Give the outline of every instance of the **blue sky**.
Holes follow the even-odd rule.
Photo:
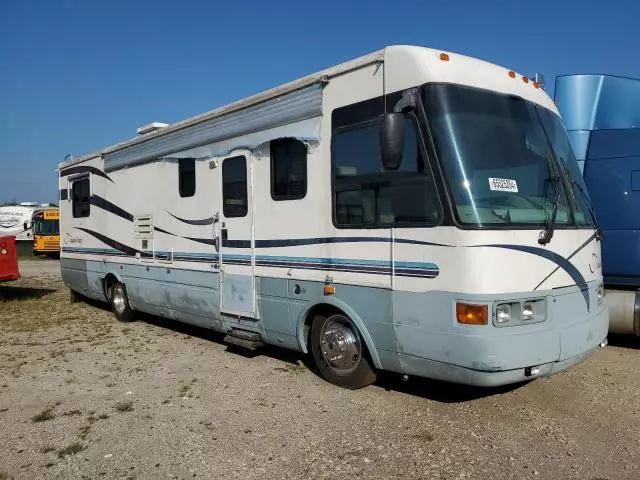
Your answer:
[[[419,44],[466,54],[504,65],[525,74],[544,73],[549,90],[556,75],[570,73],[604,73],[640,77],[640,36],[637,32],[640,4],[637,0],[438,1],[327,0],[319,2],[220,0],[145,1],[0,0],[0,200],[49,201],[57,199],[56,165],[69,153],[78,156],[134,136],[137,127],[152,121],[174,122],[391,44]]]

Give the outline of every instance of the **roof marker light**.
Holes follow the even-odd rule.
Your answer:
[[[537,89],[539,89],[541,86],[542,85],[538,82],[533,82],[533,86]]]
[[[508,75],[512,78],[516,78],[516,73],[513,71],[509,71]]]
[[[528,83],[529,81],[528,77],[527,76],[523,76],[522,79],[524,83]]]
[[[444,61],[448,61],[450,60],[449,55],[445,53],[441,53],[440,56],[440,60]]]

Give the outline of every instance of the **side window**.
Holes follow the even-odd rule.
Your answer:
[[[195,159],[191,158],[181,158],[179,161],[179,192],[181,197],[190,197],[195,194],[196,184]]]
[[[73,217],[76,218],[88,217],[90,214],[90,181],[88,177],[74,181],[72,184],[72,209]]]
[[[288,200],[301,199],[306,195],[307,185],[307,150],[305,145],[301,141],[294,139],[287,138],[283,139],[274,140],[270,142],[271,166],[271,195],[274,200]]]
[[[405,117],[405,149],[401,167],[395,171],[382,171],[378,136],[379,126],[377,120],[336,132],[333,137],[334,189],[334,215],[336,226],[348,228],[405,226],[414,225],[432,225],[438,223],[441,217],[441,209],[431,171],[419,145],[419,139],[414,120],[410,117]]]
[[[248,208],[247,181],[246,160],[244,156],[239,156],[225,159],[222,164],[223,215],[228,218],[247,216]]]

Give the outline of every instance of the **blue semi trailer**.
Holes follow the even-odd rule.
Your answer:
[[[557,77],[555,88],[555,100],[567,129],[602,231],[602,264],[606,293],[606,301],[610,311],[610,332],[640,335],[640,79],[603,75],[568,75]]]

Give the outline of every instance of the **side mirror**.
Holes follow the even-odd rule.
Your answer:
[[[382,163],[384,170],[398,170],[402,161],[404,150],[405,122],[403,113],[386,113],[382,119],[379,138]]]

